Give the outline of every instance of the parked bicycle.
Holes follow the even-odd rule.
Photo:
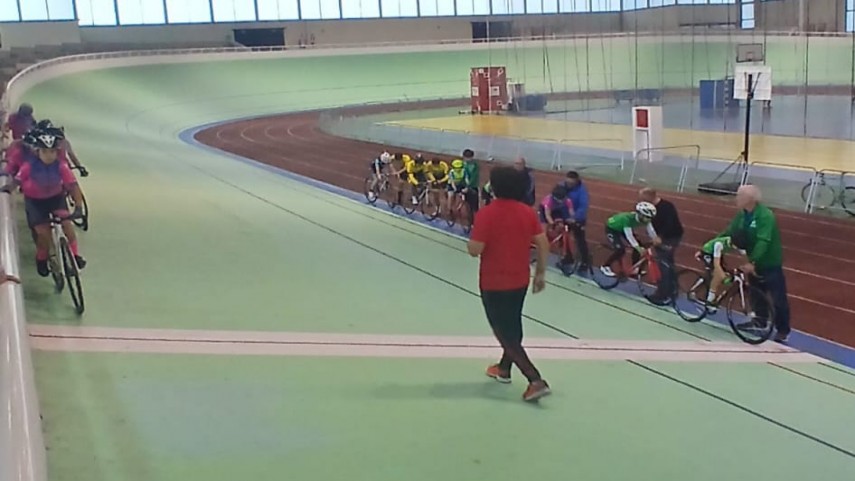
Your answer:
[[[771,337],[774,327],[774,307],[770,296],[760,289],[749,284],[744,273],[738,269],[727,271],[721,290],[711,302],[707,301],[710,287],[711,275],[686,268],[678,273],[678,295],[674,303],[674,307],[679,316],[689,322],[698,322],[717,311],[719,306],[725,306],[729,326],[740,339],[749,344],[761,344]]]
[[[813,199],[809,199],[812,184],[815,182],[812,178],[802,189],[801,193],[802,201],[807,202],[810,200],[815,208],[823,210],[838,204],[850,215],[855,216],[855,186],[846,186],[842,183],[836,188],[826,181],[825,173],[819,172],[815,183]]]

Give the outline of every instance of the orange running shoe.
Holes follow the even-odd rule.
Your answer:
[[[497,363],[488,367],[486,371],[486,375],[492,378],[501,383],[511,383],[510,371],[502,371]]]
[[[551,394],[551,390],[548,384],[543,380],[530,383],[527,388],[523,395],[523,400],[527,402],[534,402],[547,395]]]

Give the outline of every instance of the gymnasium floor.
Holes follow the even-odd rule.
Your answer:
[[[612,115],[604,110],[600,114],[575,112],[567,114],[568,121],[558,119],[565,114],[553,114],[545,118],[506,116],[481,116],[461,115],[433,118],[411,119],[385,122],[388,124],[431,129],[443,129],[454,132],[467,132],[478,135],[509,137],[556,142],[561,141],[566,144],[597,149],[613,149],[612,145],[586,139],[623,139],[623,150],[634,151],[632,127],[630,123],[621,121],[622,115],[619,110],[610,123],[605,120]],[[751,161],[776,166],[804,166],[816,169],[831,169],[855,172],[855,141],[769,134],[752,134],[750,148]],[[741,132],[714,130],[694,130],[673,127],[679,118],[666,123],[663,138],[663,146],[700,145],[701,159],[731,161],[738,157],[743,148],[744,136]],[[590,114],[591,120],[573,120]]]
[[[41,84],[26,96],[42,114],[64,125],[93,175],[82,181],[92,212],[92,229],[81,236],[82,251],[90,261],[84,275],[88,308],[83,318],[74,318],[67,295],[57,296],[31,266],[32,246],[22,245],[26,299],[52,480],[318,479],[323,480],[547,479],[842,480],[855,470],[854,410],[855,370],[772,343],[752,349],[737,342],[727,330],[712,324],[685,325],[672,314],[626,296],[605,293],[587,283],[550,273],[547,291],[530,299],[526,309],[528,343],[556,394],[533,407],[518,400],[524,385],[499,386],[483,376],[483,368],[496,356],[475,291],[477,263],[465,254],[462,239],[361,204],[353,194],[187,143],[198,126],[240,117],[348,103],[365,97],[382,98],[381,69],[366,67],[367,86],[357,93],[329,92],[322,83],[338,65],[333,57],[326,66],[284,88],[276,80],[276,68],[301,68],[299,60],[180,65],[108,70],[72,75]],[[329,152],[320,149],[304,158],[284,149],[274,151],[284,160],[308,165]],[[264,78],[236,97],[233,87],[249,74]],[[296,125],[289,132],[265,135],[309,135]],[[188,79],[209,79],[196,85],[187,98]],[[99,107],[98,116],[79,115]],[[254,138],[238,132],[243,143]]]

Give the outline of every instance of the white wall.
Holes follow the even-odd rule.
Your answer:
[[[2,49],[7,50],[13,47],[31,47],[35,45],[56,45],[64,43],[77,43],[81,41],[80,30],[76,21],[62,21],[60,22],[37,22],[15,23],[0,23],[0,43],[2,43]]]

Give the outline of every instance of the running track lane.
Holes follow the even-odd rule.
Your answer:
[[[785,247],[785,262],[794,328],[851,346],[855,346],[855,288],[855,228],[855,223],[811,216],[785,211],[776,211]],[[368,163],[386,146],[340,138],[319,131],[317,113],[296,114],[241,121],[210,128],[197,133],[196,139],[204,144],[335,185],[359,192],[369,171]],[[734,212],[734,206],[725,200],[694,195],[667,193],[667,197],[677,205],[686,230],[682,248],[678,251],[677,260],[679,265],[697,267],[693,254],[699,246],[727,224]],[[589,217],[588,236],[592,244],[601,240],[605,219],[612,213],[631,209],[637,197],[637,187],[586,178],[592,201]],[[544,195],[563,177],[561,173],[536,171],[538,197]],[[482,175],[488,175],[490,164],[483,163]]]

